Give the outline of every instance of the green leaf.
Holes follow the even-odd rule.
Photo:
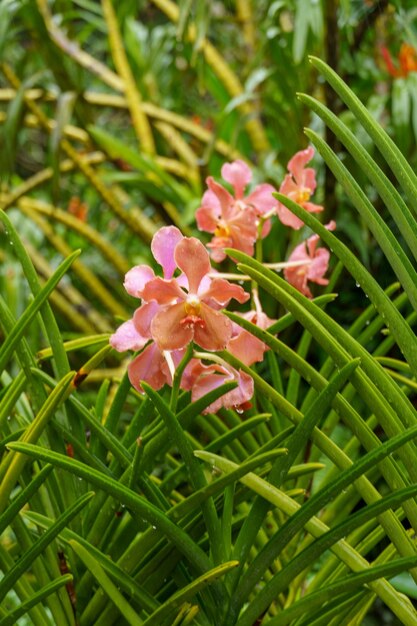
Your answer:
[[[81,497],[66,511],[58,518],[51,528],[42,535],[35,543],[15,564],[4,576],[0,581],[0,601],[2,601],[8,592],[19,578],[24,575],[31,564],[46,548],[55,538],[59,533],[86,505],[94,495],[92,491]]]
[[[192,598],[203,589],[236,567],[240,563],[237,561],[229,561],[214,568],[174,594],[165,602],[148,618],[143,622],[143,626],[159,626],[162,622],[162,620],[168,618],[183,603]]]
[[[87,549],[75,540],[70,540],[69,543],[76,554],[80,557],[99,584],[103,591],[115,605],[125,620],[132,626],[141,626],[144,622],[137,614],[107,575],[101,566],[98,560],[93,557]]]
[[[15,609],[8,611],[7,616],[0,620],[0,626],[15,626],[20,618],[28,612],[31,608],[44,601],[49,596],[68,583],[72,582],[73,578],[71,574],[67,574],[53,581],[32,595],[29,599],[24,601]]]

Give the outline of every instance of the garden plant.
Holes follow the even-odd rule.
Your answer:
[[[304,0],[211,2],[187,0],[0,0],[0,626],[341,626],[417,625],[417,174],[417,12],[412,2]]]

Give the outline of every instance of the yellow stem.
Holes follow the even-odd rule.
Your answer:
[[[91,270],[84,265],[78,258],[72,265],[72,269],[84,283],[89,291],[96,296],[97,299],[102,302],[105,308],[115,315],[127,318],[129,314],[125,308],[113,296]],[[45,220],[35,211],[30,207],[28,202],[19,204],[20,210],[36,224],[43,232],[55,249],[65,257],[72,253],[72,250],[60,236],[55,233],[49,222]]]
[[[49,167],[38,172],[13,189],[9,194],[1,197],[0,206],[1,209],[5,210],[16,204],[19,198],[27,194],[32,190],[40,186],[52,178],[53,174],[53,168]],[[80,158],[91,164],[95,164],[103,162],[107,157],[101,152],[93,152],[89,154],[84,155]],[[76,167],[73,161],[69,159],[67,159],[60,162],[60,172],[68,172],[72,170]]]
[[[96,230],[73,215],[59,208],[45,202],[24,197],[22,197],[18,203],[19,208],[27,207],[41,214],[51,218],[67,226],[89,241],[96,249],[100,251],[103,255],[117,270],[122,276],[131,268],[125,259],[111,243],[103,237]]]
[[[231,69],[222,56],[208,40],[204,38],[201,43],[201,49],[207,62],[223,84],[232,97],[237,97],[245,91],[237,75]],[[245,125],[253,145],[257,152],[267,152],[270,148],[269,143],[261,122],[257,117],[257,112],[251,103],[244,102],[238,108],[246,118]],[[166,14],[169,19],[175,23],[179,21],[179,8],[170,0],[151,0],[155,5]],[[190,41],[194,42],[197,35],[195,25],[191,24],[188,29],[187,36]]]
[[[148,102],[143,102],[143,111],[150,117],[167,123],[199,140],[203,143],[213,145],[217,152],[222,155],[231,160],[247,158],[242,156],[240,152],[221,139],[214,139],[213,133],[194,122],[178,114],[167,110]],[[87,91],[82,95],[87,103],[97,106],[103,106],[122,109],[126,109],[128,105],[125,97],[121,95],[100,93]],[[50,92],[45,92],[40,89],[28,89],[25,94],[28,99],[35,100],[56,101],[56,95]],[[0,101],[9,101],[16,97],[16,89],[6,88],[8,89],[0,89]],[[33,122],[36,116],[27,116],[30,125],[34,125]],[[6,120],[6,113],[0,113],[0,121]],[[74,128],[78,138],[80,129],[74,127],[70,128]],[[66,126],[63,131],[71,136],[69,131]]]
[[[141,95],[138,90],[124,49],[123,43],[118,24],[111,0],[102,0],[102,6],[104,15],[108,29],[110,48],[113,60],[116,68],[125,86],[124,90],[126,97],[136,135],[141,146],[144,151],[151,154],[155,154],[155,146],[150,124],[143,110]]]
[[[123,92],[125,87],[124,82],[117,74],[113,72],[105,65],[81,49],[76,42],[69,40],[64,33],[55,25],[48,7],[47,0],[36,0],[40,12],[44,20],[46,28],[53,42],[59,48],[67,55],[72,58],[80,65],[98,76],[108,85],[119,92]]]
[[[80,156],[70,143],[65,139],[61,139],[60,144],[62,149],[76,164],[80,170],[116,215],[134,232],[148,243],[156,230],[155,225],[136,207],[136,217],[132,210],[128,213],[118,200],[111,187],[107,187],[96,173],[94,169],[84,160]],[[29,99],[24,96],[25,103],[38,119],[40,124],[45,130],[49,132],[49,121],[47,117],[34,101]],[[11,84],[18,90],[21,83],[8,64],[4,63],[0,66],[4,74]]]
[[[251,3],[251,0],[236,0],[236,10],[238,21],[242,24],[243,35],[245,42],[251,53],[255,48],[255,33],[254,20]]]
[[[81,295],[79,291],[70,284],[62,282],[58,286],[58,290],[53,291],[50,296],[50,300],[71,323],[82,332],[93,334],[97,332],[110,332],[112,329],[108,321]],[[47,279],[52,275],[53,270],[41,254],[37,252],[30,243],[25,242],[25,246],[38,273]]]

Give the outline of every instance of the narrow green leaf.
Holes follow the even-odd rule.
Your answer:
[[[229,561],[214,568],[174,594],[165,602],[148,618],[143,622],[143,626],[159,626],[163,620],[169,617],[173,611],[180,607],[182,603],[192,598],[206,586],[211,584],[219,578],[223,576],[236,567],[240,563],[237,561]]]
[[[0,210],[0,221],[2,222],[11,244],[14,246],[14,252],[21,265],[32,292],[35,297],[40,293],[41,287],[38,276],[29,255],[18,234],[13,224],[4,210]],[[45,327],[55,359],[56,370],[58,377],[64,376],[69,370],[69,364],[67,356],[63,347],[62,337],[52,310],[48,302],[45,302],[42,311],[45,323]]]
[[[308,613],[314,608],[321,605],[337,596],[349,592],[350,594],[359,588],[368,585],[374,581],[385,578],[389,578],[416,566],[417,562],[417,556],[412,558],[399,559],[387,564],[371,567],[366,571],[353,574],[314,593],[308,595],[283,611],[269,621],[270,626],[284,626],[301,615]],[[411,611],[411,606],[404,601],[402,610],[396,613],[399,619],[403,619],[402,624],[413,625],[417,618],[416,613]],[[249,622],[239,620],[237,626],[246,626]]]
[[[9,358],[23,334],[51,293],[55,288],[63,276],[75,260],[79,255],[81,251],[77,250],[71,254],[68,258],[63,261],[41,290],[38,293],[19,319],[13,329],[7,337],[0,349],[0,372],[4,369]]]
[[[125,620],[132,626],[141,626],[144,622],[137,614],[104,571],[99,562],[90,553],[87,549],[75,540],[70,540],[69,543],[74,551],[84,563],[97,581],[105,594],[107,595],[117,608]]]
[[[356,137],[342,121],[321,103],[308,95],[299,94],[300,101],[310,107],[326,124],[344,145],[375,187],[395,221],[412,254],[417,260],[417,224],[415,219],[402,197],[388,178]],[[377,213],[375,219],[381,219]],[[389,230],[386,224],[384,229]]]
[[[413,209],[417,214],[417,178],[411,166],[399,149],[382,128],[379,123],[375,120],[358,98],[335,72],[325,63],[321,60],[315,57],[310,57],[309,59],[313,66],[321,73],[343,101],[354,114],[361,123],[366,131],[370,136],[391,168],[398,181],[403,188]]]
[[[55,538],[59,533],[86,505],[94,495],[92,491],[81,497],[66,511],[57,519],[53,526],[40,537],[35,543],[15,564],[4,576],[0,581],[0,601],[2,601],[8,592],[19,578],[24,575],[30,565],[46,548]]]
[[[73,578],[71,574],[66,574],[47,585],[32,595],[29,599],[22,602],[19,607],[8,612],[7,616],[0,620],[0,626],[15,626],[20,618],[28,612],[33,607],[42,602],[50,595],[65,585],[71,582]]]
[[[86,467],[83,463],[52,451],[30,444],[14,442],[8,445],[9,448],[32,457],[37,458],[66,470],[86,480],[127,506],[136,514],[151,525],[156,527],[168,537],[176,548],[182,552],[200,574],[212,568],[212,564],[205,554],[191,538],[181,529],[175,525],[158,509],[143,498],[127,488],[118,481],[93,469]]]
[[[4,512],[0,516],[0,536],[22,508],[31,498],[37,491],[42,483],[47,479],[53,468],[51,465],[46,465],[30,482],[13,500]]]

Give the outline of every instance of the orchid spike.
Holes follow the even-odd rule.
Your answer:
[[[227,181],[234,189],[234,195],[230,194],[223,186],[215,181],[212,177],[208,177],[206,181],[209,188],[203,196],[201,207],[196,211],[196,221],[199,229],[213,234],[214,236],[208,246],[211,250],[211,256],[217,263],[225,259],[224,247],[231,247],[242,251],[249,255],[254,255],[254,245],[258,237],[258,229],[259,219],[276,208],[277,203],[272,194],[276,189],[268,184],[259,185],[248,196],[244,196],[244,190],[251,180],[252,176],[250,168],[241,160],[237,160],[231,163],[224,164],[221,171],[223,179]],[[270,229],[270,221],[266,220],[262,230],[262,237],[266,236]]]
[[[287,281],[307,297],[312,298],[313,296],[308,286],[308,281],[323,285],[327,285],[329,281],[323,277],[327,271],[330,256],[330,252],[324,248],[317,248],[317,244],[319,240],[319,236],[315,234],[296,247],[288,259],[289,262],[300,261],[304,261],[303,264],[293,267],[288,267],[284,269],[284,275]],[[335,230],[336,224],[332,221],[325,227],[329,230]]]
[[[213,302],[219,307],[224,306],[232,297],[243,304],[250,296],[240,286],[234,285],[223,279],[209,279],[208,274],[212,271],[208,253],[200,241],[193,237],[182,239],[175,247],[174,257],[177,267],[184,273],[187,280],[187,287],[182,286],[177,279],[165,280],[157,277],[147,283],[143,292],[144,300],[154,301],[161,307],[151,322],[151,334],[161,350],[174,350],[183,348],[193,340],[204,349],[213,351],[223,349],[231,337],[232,329],[230,320],[212,306]],[[135,320],[137,327],[142,331],[142,314],[138,311]]]
[[[308,162],[314,157],[314,149],[310,147],[307,149],[297,152],[288,163],[288,168],[289,174],[286,175],[280,187],[280,193],[288,197],[301,206],[307,211],[311,213],[320,212],[324,210],[322,206],[311,203],[310,198],[316,188],[316,181],[314,169],[305,167]],[[298,230],[304,225],[303,221],[297,217],[282,204],[278,202],[277,211],[278,217],[283,224],[292,228]]]

